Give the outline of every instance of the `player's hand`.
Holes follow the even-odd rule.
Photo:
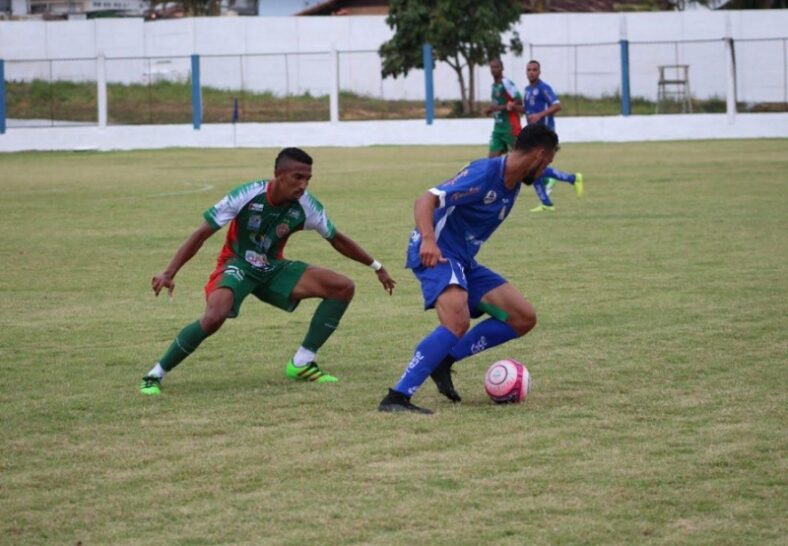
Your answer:
[[[175,287],[175,284],[172,276],[166,273],[161,273],[161,274],[154,276],[151,281],[151,285],[156,297],[158,296],[162,289],[166,287],[170,296],[171,296]]]
[[[514,107],[514,102],[512,101],[508,101],[506,105],[507,112],[508,111],[512,111]]]
[[[382,268],[376,272],[378,279],[388,293],[392,296],[396,283],[396,282],[388,273],[385,268]]]
[[[538,114],[532,114],[526,117],[529,124],[534,124],[538,123],[541,119],[543,117]]]
[[[448,261],[442,254],[435,241],[430,239],[423,239],[421,244],[419,253],[422,264],[427,267],[433,267],[439,263],[445,263]]]

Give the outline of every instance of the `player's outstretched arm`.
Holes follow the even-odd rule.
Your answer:
[[[343,255],[364,265],[372,267],[375,269],[379,281],[388,293],[392,294],[395,287],[396,283],[390,276],[384,267],[371,256],[357,243],[349,237],[336,230],[334,237],[329,241],[333,248]]]
[[[151,283],[152,289],[157,297],[163,288],[166,288],[171,295],[175,287],[174,278],[182,266],[192,258],[199,250],[205,241],[215,232],[213,227],[204,221],[182,244],[178,249],[166,269],[161,273],[153,277]]]

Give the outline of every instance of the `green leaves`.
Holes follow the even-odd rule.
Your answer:
[[[522,44],[518,34],[515,30],[508,45],[503,43],[501,35],[511,29],[520,17],[519,4],[504,0],[392,0],[387,22],[396,34],[381,46],[379,51],[382,59],[382,77],[406,75],[410,70],[423,68],[422,44],[431,43],[435,59],[446,62],[457,72],[464,103],[467,95],[463,70],[471,71],[474,66],[484,64],[510,50],[519,55],[522,51]]]

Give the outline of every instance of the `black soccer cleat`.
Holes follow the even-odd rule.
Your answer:
[[[452,377],[451,377],[453,361],[444,360],[439,365],[430,375],[437,387],[439,392],[455,404],[461,402],[461,397],[454,387]]]
[[[416,406],[410,402],[410,398],[399,392],[389,389],[389,393],[385,396],[378,406],[378,410],[382,412],[388,412],[392,413],[401,412],[407,412],[423,414],[432,414],[433,412],[429,409]]]

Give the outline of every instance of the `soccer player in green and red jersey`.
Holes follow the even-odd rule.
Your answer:
[[[503,63],[498,59],[493,59],[490,63],[490,68],[494,81],[492,85],[492,103],[485,111],[486,115],[494,114],[494,126],[489,145],[489,157],[496,157],[513,150],[516,139],[521,129],[520,117],[523,111],[522,99],[516,85],[510,80],[503,76]]]
[[[165,270],[151,279],[152,289],[157,297],[164,287],[171,293],[175,287],[174,278],[183,265],[195,255],[207,239],[224,226],[229,224],[228,232],[215,269],[205,286],[206,308],[201,318],[183,328],[166,352],[142,380],[140,391],[144,394],[159,395],[163,377],[195,350],[205,338],[218,331],[226,319],[236,317],[245,298],[252,293],[259,300],[290,313],[306,298],[321,298],[305,338],[285,369],[286,376],[292,379],[319,383],[336,382],[337,378],[324,372],[316,363],[316,353],[337,327],[354,294],[354,285],[351,279],[330,270],[284,258],[283,251],[289,237],[299,230],[315,230],[341,254],[374,269],[383,288],[391,294],[396,284],[384,267],[354,241],[337,230],[319,201],[306,190],[312,175],[312,158],[300,148],[284,148],[275,160],[274,178],[254,181],[236,188],[203,214],[204,221],[179,248]]]

